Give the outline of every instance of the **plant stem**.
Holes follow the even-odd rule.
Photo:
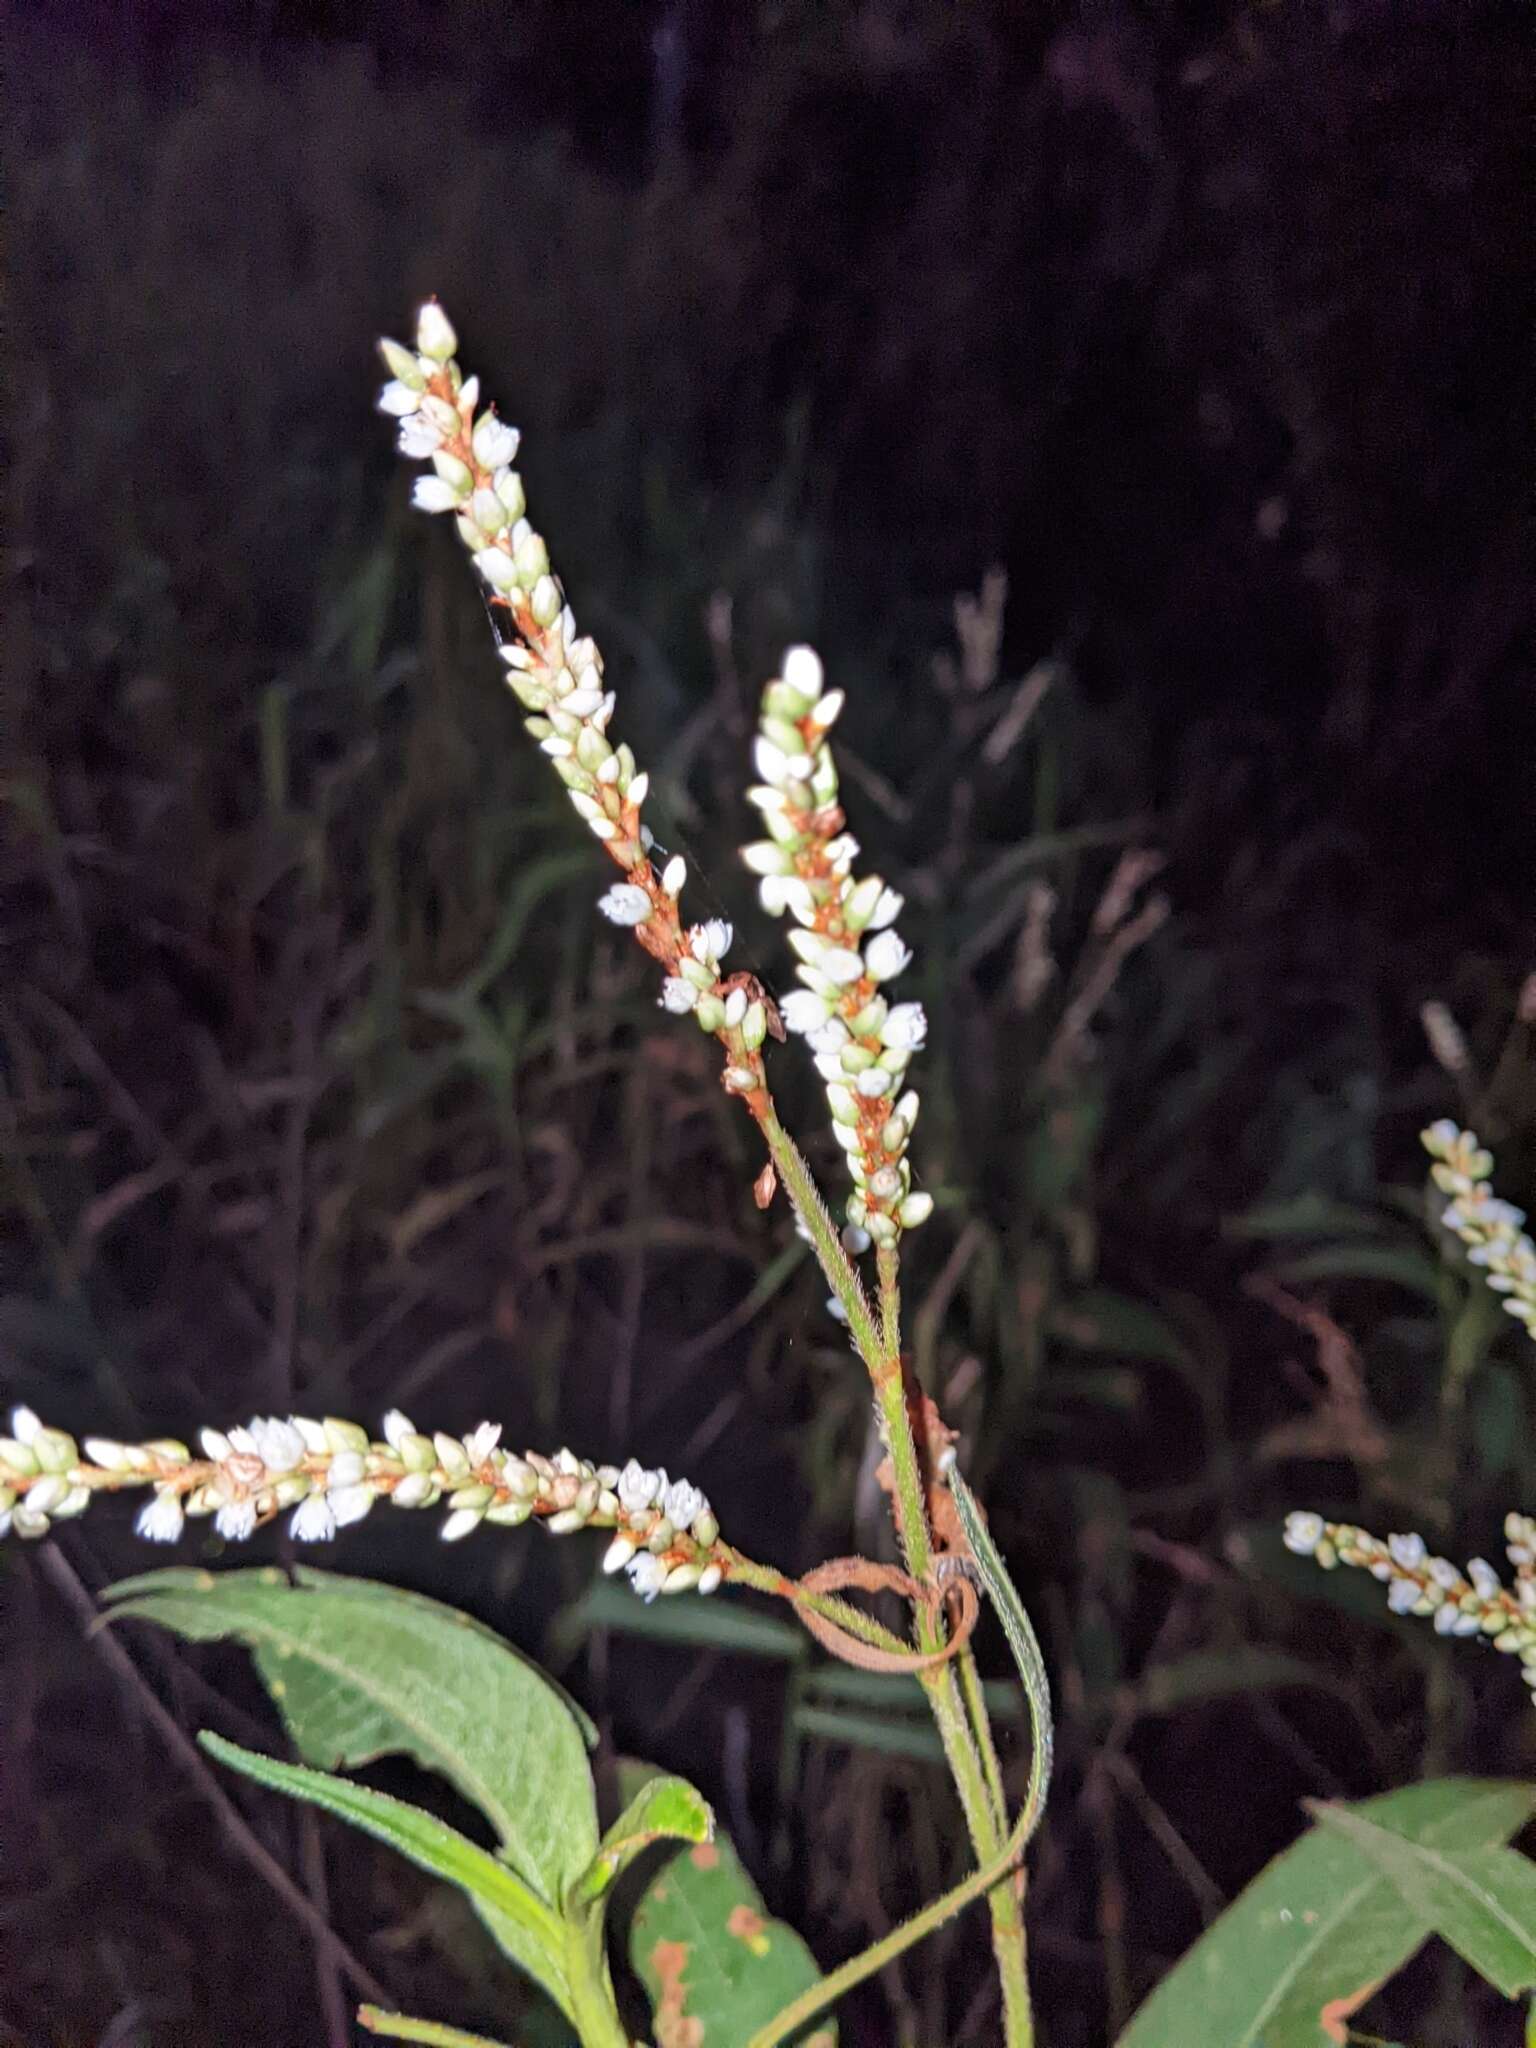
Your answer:
[[[356,2013],[357,2023],[367,2031],[383,2037],[423,2044],[430,2044],[430,2048],[506,2048],[502,2044],[480,2035],[471,2034],[447,2024],[385,2012],[377,2005],[363,2005]]]
[[[883,1437],[891,1460],[893,1512],[907,1570],[912,1579],[926,1580],[932,1572],[933,1555],[922,1474],[909,1411],[900,1342],[899,1255],[893,1246],[879,1251],[880,1315],[877,1319],[808,1165],[770,1106],[759,1118],[772,1160],[812,1243],[825,1276],[845,1314],[852,1340],[871,1375]],[[989,1734],[979,1750],[953,1669],[948,1664],[921,1674],[979,1865],[993,1865],[1004,1850],[1004,1824],[994,1802],[995,1757],[988,1768]],[[995,1954],[1003,1992],[1005,2048],[1032,2048],[1034,2034],[1026,1968],[1021,1894],[1008,1876],[988,1887]],[[916,1612],[917,1641],[926,1653],[944,1648],[944,1626],[937,1612],[924,1606]]]

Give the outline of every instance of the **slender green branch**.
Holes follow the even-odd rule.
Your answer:
[[[811,2019],[918,1942],[944,1925],[967,1905],[1007,1879],[1023,1852],[1025,1830],[1023,1816],[1001,1848],[965,1880],[894,1929],[890,1934],[822,1978],[749,2039],[746,2048],[773,2048],[790,2039]]]
[[[429,2048],[508,2048],[508,2044],[499,2043],[487,2037],[470,2033],[447,2024],[389,2013],[377,2006],[365,2004],[358,2009],[356,2016],[359,2025],[374,2035],[416,2043],[429,2044]]]

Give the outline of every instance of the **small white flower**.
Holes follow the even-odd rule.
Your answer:
[[[846,1023],[840,1017],[830,1017],[825,1024],[807,1034],[809,1047],[818,1055],[836,1057],[851,1040],[851,1033]]]
[[[601,1569],[605,1575],[611,1576],[626,1568],[636,1553],[636,1545],[629,1536],[621,1534],[614,1537],[607,1549],[602,1560]]]
[[[634,1591],[649,1605],[661,1591],[668,1569],[659,1558],[643,1550],[630,1559],[626,1567]]]
[[[892,924],[903,908],[905,900],[901,894],[887,887],[882,892],[868,921],[868,928],[875,931],[884,929]]]
[[[302,1461],[306,1449],[303,1437],[295,1426],[276,1417],[253,1419],[251,1432],[256,1452],[272,1475],[277,1476],[293,1471]]]
[[[499,420],[493,412],[487,412],[477,424],[472,435],[472,446],[477,461],[483,469],[494,471],[510,465],[515,459],[520,441],[519,432]]]
[[[444,437],[440,428],[425,413],[415,412],[403,420],[397,438],[397,449],[400,454],[412,460],[426,460],[441,446]]]
[[[921,1048],[925,1041],[927,1032],[927,1019],[922,1003],[908,1002],[894,1005],[889,1012],[880,1033],[881,1040],[886,1046],[914,1050]]]
[[[690,983],[683,978],[670,976],[664,979],[659,1004],[673,1015],[682,1015],[689,1013],[696,1005],[700,992]]]
[[[184,1526],[184,1512],[179,1498],[174,1492],[158,1492],[140,1511],[135,1526],[140,1537],[153,1542],[173,1543],[180,1537]]]
[[[1426,1554],[1426,1548],[1423,1538],[1416,1534],[1395,1534],[1388,1537],[1388,1550],[1393,1561],[1401,1570],[1414,1571],[1422,1565]]]
[[[726,920],[712,919],[699,926],[693,927],[689,934],[690,949],[697,960],[706,965],[717,964],[729,950],[733,936],[733,926]]]
[[[1422,1596],[1421,1590],[1415,1581],[1406,1578],[1394,1580],[1388,1590],[1388,1606],[1391,1611],[1398,1614],[1408,1613],[1417,1605]]]
[[[294,1539],[301,1542],[319,1542],[332,1540],[336,1531],[336,1521],[332,1505],[324,1493],[312,1493],[300,1503],[290,1520],[289,1529]]]
[[[661,1474],[640,1466],[637,1460],[631,1458],[619,1474],[616,1490],[621,1505],[627,1513],[638,1513],[654,1504],[662,1483]]]
[[[333,1455],[327,1475],[327,1485],[329,1490],[334,1493],[359,1484],[363,1479],[365,1467],[363,1456],[356,1451],[343,1451]]]
[[[1283,1540],[1285,1547],[1297,1555],[1309,1556],[1314,1553],[1324,1534],[1324,1520],[1319,1514],[1309,1511],[1296,1511],[1289,1514],[1286,1519]]]
[[[326,1496],[337,1526],[342,1528],[368,1515],[375,1498],[374,1490],[370,1485],[359,1483],[329,1490]]]
[[[727,1028],[735,1029],[740,1026],[745,1016],[749,999],[745,990],[737,986],[727,997],[724,1006],[724,1022]]]
[[[199,1433],[199,1443],[206,1458],[214,1462],[222,1462],[230,1456],[232,1447],[230,1438],[219,1431],[210,1427],[203,1427]]]
[[[18,1406],[12,1410],[10,1433],[14,1439],[25,1446],[29,1446],[34,1442],[42,1428],[41,1420],[30,1407]]]
[[[377,403],[380,411],[389,415],[403,418],[414,414],[419,410],[420,394],[398,379],[393,379],[381,389]]]
[[[798,1034],[819,1034],[832,1018],[832,1004],[808,990],[801,989],[789,993],[780,1005],[782,1019],[787,1029]]]
[[[677,1479],[667,1488],[662,1504],[663,1512],[677,1529],[686,1529],[705,1512],[708,1505],[706,1498],[699,1489],[684,1479]]]
[[[597,906],[602,914],[615,924],[626,927],[635,927],[645,922],[652,913],[651,899],[645,890],[637,885],[628,883],[617,883],[599,901]]]
[[[253,1500],[246,1499],[227,1503],[220,1508],[215,1517],[215,1528],[227,1541],[236,1542],[248,1540],[254,1532],[256,1525],[256,1509]]]
[[[877,933],[866,948],[864,966],[871,977],[882,982],[900,974],[909,963],[912,957],[910,950],[893,930],[885,930]]]
[[[483,1465],[499,1444],[502,1433],[502,1425],[484,1421],[463,1441],[472,1466]]]
[[[686,861],[680,854],[668,860],[662,872],[661,885],[667,895],[676,899],[686,881],[687,873]]]

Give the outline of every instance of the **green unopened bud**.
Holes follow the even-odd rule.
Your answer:
[[[488,1506],[494,1496],[494,1488],[483,1483],[477,1483],[459,1488],[449,1496],[448,1505],[452,1511],[467,1508],[482,1508]]]
[[[505,509],[509,520],[516,521],[522,518],[526,510],[526,500],[523,483],[519,473],[510,469],[498,474],[495,483],[496,494]]]
[[[31,1450],[14,1438],[0,1437],[0,1465],[7,1473],[22,1477],[30,1477],[39,1470],[39,1465]]]
[[[552,626],[559,617],[562,609],[562,602],[559,590],[552,577],[546,575],[540,578],[530,594],[529,608],[537,624],[545,628]]]
[[[437,1462],[451,1480],[468,1474],[470,1470],[470,1461],[461,1441],[443,1432],[437,1432],[433,1439]]]
[[[749,1050],[758,1050],[763,1044],[767,1035],[767,1019],[765,1004],[758,999],[749,1004],[740,1029],[743,1041]]]
[[[676,1532],[672,1523],[665,1516],[661,1516],[650,1532],[645,1544],[646,1550],[658,1555],[669,1549],[676,1540]]]
[[[585,1527],[587,1518],[574,1506],[557,1512],[546,1519],[545,1525],[551,1535],[558,1536],[575,1532]]]
[[[869,1211],[866,1216],[864,1227],[873,1241],[878,1245],[889,1246],[896,1242],[898,1235],[897,1226],[890,1217],[877,1211]]]
[[[771,718],[777,724],[793,724],[804,716],[812,701],[779,679],[771,683],[763,690],[762,707],[765,722]],[[797,732],[793,751],[799,751],[802,743]]]
[[[706,993],[701,995],[693,1013],[702,1030],[710,1034],[717,1032],[725,1026],[725,1006],[722,1000],[713,994]]]
[[[661,1593],[669,1595],[691,1590],[697,1586],[702,1576],[704,1567],[694,1561],[676,1565],[668,1574],[661,1586]]]
[[[64,1474],[79,1463],[79,1450],[74,1438],[65,1432],[41,1427],[34,1436],[31,1448],[39,1469],[48,1474]]]
[[[527,1499],[515,1498],[510,1500],[494,1503],[485,1512],[485,1520],[497,1526],[510,1527],[518,1526],[528,1520],[533,1511],[531,1502]]]
[[[418,392],[425,388],[426,379],[420,368],[416,354],[388,338],[378,341],[379,352],[393,376],[410,390]]]
[[[432,453],[432,464],[438,476],[455,491],[467,495],[473,488],[473,473],[461,459],[445,449],[440,448]]]
[[[590,772],[595,773],[614,757],[612,749],[602,734],[590,725],[582,725],[576,743],[576,757],[580,764]]]
[[[542,536],[530,529],[515,545],[513,557],[519,583],[529,590],[548,574],[550,564],[547,545]]]
[[[697,1517],[691,1526],[691,1532],[696,1541],[707,1550],[719,1537],[719,1524],[712,1511],[708,1510]]]
[[[795,759],[806,752],[805,742],[797,726],[787,720],[768,714],[760,721],[760,729],[764,736],[785,755]]]
[[[347,1420],[328,1416],[322,1421],[327,1440],[334,1453],[351,1452],[366,1454],[370,1448],[370,1440],[367,1432],[360,1426]]]

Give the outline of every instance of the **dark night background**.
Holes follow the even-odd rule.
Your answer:
[[[705,1486],[732,1541],[789,1569],[882,1541],[868,1483],[868,1399],[781,1207],[758,1216],[750,1129],[720,1099],[711,1049],[657,1013],[644,963],[591,913],[606,876],[519,728],[453,537],[408,511],[370,346],[436,291],[523,447],[532,513],[607,664],[658,809],[770,980],[786,959],[734,856],[755,693],[788,639],[813,638],[847,692],[844,789],[867,859],[907,893],[912,987],[934,1019],[914,1158],[941,1205],[908,1262],[915,1365],[944,1402],[1044,1638],[1062,1712],[1059,1772],[1031,1883],[1032,1960],[1049,2048],[1102,2044],[1221,1906],[1298,1830],[1304,1796],[1360,1795],[1448,1769],[1536,1776],[1531,1710],[1510,1663],[1387,1618],[1377,1592],[1285,1558],[1279,1520],[1300,1504],[1497,1557],[1504,1509],[1536,1505],[1529,1349],[1477,1300],[1423,1204],[1419,1126],[1445,1113],[1477,1125],[1513,1201],[1536,1192],[1527,492],[1529,16],[1493,6],[566,1],[226,7],[81,0],[13,9],[4,33],[8,529],[1,1393],[64,1427],[135,1437],[294,1407],[460,1428],[493,1414],[514,1442],[665,1463]],[[297,2048],[338,2035],[308,1935],[242,1859],[32,1558],[0,1554],[0,2041]],[[381,1511],[326,1560],[466,1605],[561,1673],[613,1742],[695,1776],[765,1888],[828,1963],[862,1946],[965,1865],[947,1780],[889,1726],[808,1724],[782,1664],[586,1626],[595,1543],[489,1530],[454,1551]],[[466,1918],[385,1851],[236,1788],[251,1824],[401,2006],[529,2042],[555,2040]],[[844,2043],[982,2044],[996,2037],[976,1914],[842,2009]],[[1433,1947],[1360,2020],[1417,2048],[1514,2043],[1521,2023]],[[188,1653],[137,1629],[121,1638],[183,1725],[280,1740],[242,1654]],[[86,1586],[156,1563],[106,1502],[62,1546]],[[803,1060],[772,1067],[821,1164],[835,1165]]]

